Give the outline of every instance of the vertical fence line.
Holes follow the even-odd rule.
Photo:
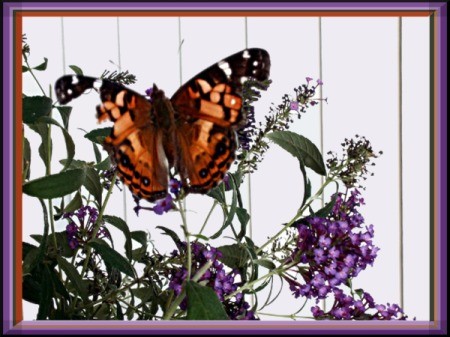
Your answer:
[[[251,189],[251,175],[249,172],[247,175],[247,188],[248,196],[247,200],[248,204],[248,214],[250,215],[248,224],[247,228],[249,229],[248,234],[251,239],[253,239],[253,235],[252,216],[252,210]],[[244,31],[245,45],[245,49],[249,48],[248,47],[248,18],[244,16]],[[253,297],[252,296],[252,301],[253,301]],[[253,302],[252,303],[253,306]]]
[[[181,17],[178,17],[178,45],[179,63],[179,81],[180,87],[181,87],[183,83],[182,72],[182,45],[183,43],[181,30]]]
[[[63,72],[61,73],[65,74],[66,68],[66,64],[65,45],[65,41],[64,22],[64,18],[62,17],[60,18],[61,30],[61,40],[62,58]]]
[[[322,102],[323,94],[323,86],[319,85],[319,127],[320,138],[319,143],[320,147],[320,151],[323,157],[324,140],[323,123],[323,100]],[[319,61],[319,76],[320,80],[323,80],[323,68],[322,45],[322,17],[318,17],[318,45]],[[326,309],[326,299],[322,299],[322,309],[325,313]],[[321,207],[324,207],[324,193],[320,195]],[[324,178],[321,174],[320,179],[320,184],[323,185],[324,183]]]
[[[399,227],[399,264],[400,266],[399,271],[400,305],[404,310],[404,257],[403,253],[404,249],[403,226],[403,152],[402,131],[403,125],[402,112],[402,92],[403,88],[402,75],[402,17],[399,17],[398,28],[398,88],[399,92],[398,111],[398,136],[399,146],[398,150],[399,156]]]

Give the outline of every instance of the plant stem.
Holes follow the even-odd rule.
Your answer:
[[[214,200],[214,202],[204,222],[198,234],[201,235],[211,215],[213,211],[217,205],[218,204],[217,200]],[[197,242],[198,238],[194,241]]]
[[[178,201],[179,210],[181,215],[182,221],[182,227],[183,231],[186,241],[186,249],[187,259],[186,264],[187,274],[187,278],[185,279],[189,280],[191,276],[191,267],[192,261],[191,250],[190,239],[190,235],[187,224],[185,210],[182,201]]]
[[[266,243],[261,246],[256,250],[256,254],[260,253],[262,250],[274,241],[280,236],[297,220],[302,216],[304,212],[311,204],[314,200],[318,199],[323,192],[325,188],[327,185],[335,180],[336,175],[330,175],[332,176],[328,177],[319,189],[315,194],[314,196],[309,197],[305,203],[302,208],[300,208],[296,215],[277,233],[273,236]]]
[[[169,320],[174,314],[176,310],[186,296],[186,282],[184,282],[182,291],[177,298],[173,301],[171,305],[164,315],[162,320]],[[192,281],[197,282],[211,266],[213,262],[210,260],[205,263],[192,278]],[[186,278],[187,281],[190,278]]]
[[[31,67],[28,62],[27,58],[25,58],[25,62],[28,68],[28,70],[38,85],[44,96],[46,96],[45,92],[37,79],[33,72]]]

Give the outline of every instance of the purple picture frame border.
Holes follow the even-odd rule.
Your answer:
[[[194,334],[223,334],[230,333],[253,334],[358,334],[362,332],[366,334],[447,334],[447,233],[447,128],[447,85],[447,5],[444,1],[439,3],[409,2],[393,2],[337,3],[333,2],[309,3],[185,3],[149,3],[135,2],[127,3],[77,2],[51,3],[11,2],[3,4],[3,183],[3,334],[32,334],[41,335],[66,334],[70,331],[87,333],[91,332],[99,335],[112,334],[171,334],[175,333]],[[13,197],[12,146],[13,127],[12,123],[13,101],[13,28],[13,10],[93,10],[97,9],[109,10],[136,10],[140,9],[155,10],[223,10],[229,9],[248,10],[424,10],[434,10],[437,14],[437,45],[438,54],[436,58],[440,75],[435,90],[439,93],[437,110],[438,138],[437,178],[440,187],[437,201],[439,213],[436,218],[439,224],[438,235],[440,250],[437,257],[440,278],[437,283],[442,299],[436,315],[438,320],[438,328],[431,328],[431,322],[377,322],[381,329],[373,329],[373,322],[328,322],[324,321],[307,323],[301,322],[240,322],[234,325],[208,321],[202,322],[137,322],[127,323],[115,321],[103,322],[78,322],[75,329],[72,321],[25,321],[13,326],[13,262],[11,258],[13,254],[13,211],[11,201]],[[341,323],[344,328],[336,330]],[[99,325],[106,327],[100,330]]]

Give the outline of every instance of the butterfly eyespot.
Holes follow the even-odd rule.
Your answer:
[[[121,164],[126,167],[128,167],[130,163],[129,157],[127,155],[123,154],[122,155],[122,156],[120,160]]]
[[[204,168],[205,169],[201,169],[199,172],[199,176],[202,178],[204,178],[208,175],[208,171]]]
[[[226,151],[226,146],[223,142],[219,142],[216,146],[216,150],[215,154],[219,156],[225,153]]]
[[[150,179],[149,179],[146,177],[142,179],[143,185],[147,187],[148,186],[150,185]]]

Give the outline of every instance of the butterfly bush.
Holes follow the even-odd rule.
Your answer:
[[[359,135],[343,140],[341,154],[329,152],[326,162],[314,144],[304,137],[288,130],[293,122],[319,103],[327,103],[327,99],[317,98],[316,90],[325,83],[307,76],[304,83],[293,89],[293,93],[282,96],[280,105],[271,104],[266,115],[263,109],[256,111],[255,103],[270,84],[270,80],[259,81],[249,78],[242,87],[242,107],[243,123],[237,131],[238,145],[235,164],[224,176],[223,181],[203,197],[213,203],[204,223],[197,227],[187,222],[184,200],[187,196],[178,173],[171,170],[167,195],[151,203],[136,198],[135,213],[144,219],[151,213],[161,219],[169,212],[179,212],[181,225],[162,226],[150,219],[145,230],[136,230],[134,224],[114,214],[109,203],[111,195],[122,191],[117,169],[97,147],[110,133],[110,129],[96,129],[86,133],[85,138],[93,143],[92,161],[77,160],[69,127],[70,115],[75,114],[70,107],[54,105],[42,89],[43,96],[23,96],[24,115],[23,192],[39,199],[43,210],[42,222],[43,234],[31,236],[39,244],[23,243],[23,299],[39,306],[37,319],[130,320],[262,320],[268,305],[278,299],[273,288],[274,280],[281,279],[281,291],[290,293],[293,303],[308,301],[301,314],[315,320],[404,320],[408,317],[397,304],[378,304],[366,290],[353,288],[357,283],[357,276],[375,263],[380,248],[375,236],[375,225],[367,224],[364,218],[364,181],[370,176],[374,161],[381,153],[373,150],[369,140]],[[265,242],[255,242],[247,235],[250,216],[244,205],[240,189],[244,177],[257,169],[273,142],[298,158],[304,181],[304,195],[298,210],[285,225],[271,224],[274,231]],[[64,131],[68,157],[60,162],[64,167],[61,172],[52,174],[48,168],[44,177],[35,180],[30,152],[37,151],[46,167],[50,168],[52,157],[49,139],[53,127]],[[29,64],[30,48],[24,36],[22,52],[24,80],[37,81],[37,73],[46,69],[48,60],[36,66]],[[132,73],[105,70],[99,77],[111,82],[129,86],[137,80]],[[330,183],[339,187],[320,209],[315,209],[313,202],[321,197]],[[323,184],[314,189],[307,175],[306,167],[323,176]],[[165,252],[153,235],[156,231],[172,239],[172,245]],[[43,141],[36,147],[27,140],[29,130],[39,133]],[[223,212],[223,223],[211,221],[210,216],[215,209]],[[331,300],[334,304],[326,310],[318,304],[321,299]],[[298,319],[297,313],[276,313],[281,317]],[[70,69],[80,76],[83,70],[71,64]],[[321,163],[314,165],[308,156],[316,156]],[[145,91],[148,101],[152,96],[153,87]],[[264,120],[257,122],[255,116],[263,116]],[[282,142],[289,138],[290,148]],[[117,244],[119,235],[124,243]]]

